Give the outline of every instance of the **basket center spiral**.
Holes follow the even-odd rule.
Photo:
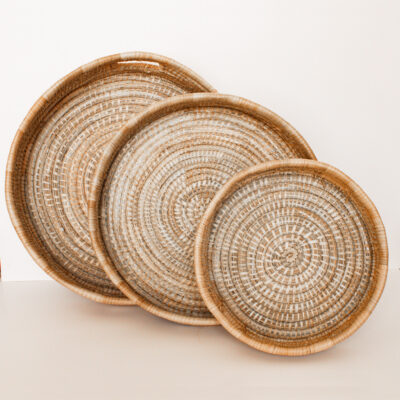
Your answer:
[[[293,247],[292,248],[288,248],[285,250],[283,252],[281,258],[282,256],[282,263],[285,264],[294,264],[297,259],[299,252],[298,254],[298,249],[297,249]]]
[[[206,187],[199,188],[197,184],[194,188],[190,186],[188,191],[181,194],[174,206],[176,222],[185,234],[187,238],[191,238],[197,229],[198,223],[207,207],[214,195],[214,191]]]

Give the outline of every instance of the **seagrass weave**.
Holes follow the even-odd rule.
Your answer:
[[[385,284],[388,258],[385,231],[377,210],[360,187],[340,171],[326,164],[310,160],[271,161],[243,171],[231,179],[215,196],[200,221],[195,246],[195,270],[200,291],[209,309],[222,325],[238,339],[259,350],[279,355],[303,355],[324,350],[348,337],[366,320],[378,301]]]
[[[94,179],[89,205],[89,220],[93,244],[100,262],[112,280],[127,296],[152,313],[174,321],[189,324],[207,325],[216,323],[202,300],[195,281],[193,262],[193,243],[199,219],[216,192],[229,178],[242,169],[267,160],[299,157],[314,158],[313,153],[302,137],[289,125],[272,112],[247,100],[231,96],[214,94],[196,94],[176,97],[154,105],[138,118],[128,123],[119,136],[115,138],[100,164]]]
[[[14,226],[23,243],[38,264],[53,278],[76,292],[99,302],[118,304],[131,303],[110,281],[98,263],[91,245],[87,217],[87,198],[92,175],[104,148],[132,115],[140,112],[151,104],[167,97],[195,92],[214,91],[211,86],[189,69],[170,59],[154,54],[137,52],[114,55],[100,59],[79,68],[59,81],[40,98],[29,112],[18,131],[10,152],[7,168],[6,193],[9,212]]]

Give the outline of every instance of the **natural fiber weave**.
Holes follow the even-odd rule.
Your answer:
[[[338,170],[325,164],[308,160],[290,160],[269,162],[243,171],[230,180],[217,194],[209,206],[200,223],[195,246],[195,264],[197,280],[202,296],[209,309],[227,330],[240,340],[259,350],[279,355],[303,355],[323,350],[348,337],[365,321],[378,301],[385,284],[387,269],[387,247],[385,231],[377,210],[359,186]]]
[[[25,246],[38,264],[51,276],[74,291],[99,302],[118,304],[130,303],[109,280],[98,263],[91,245],[87,219],[87,199],[91,178],[104,147],[132,115],[145,109],[148,105],[168,97],[192,92],[213,91],[212,87],[190,70],[170,59],[153,54],[136,52],[116,55],[99,59],[76,70],[58,82],[39,99],[30,111],[18,131],[11,150],[7,167],[6,191],[8,208],[15,228]]]
[[[198,94],[172,98],[153,106],[137,119],[130,122],[113,142],[108,153],[103,159],[95,176],[89,211],[92,240],[99,260],[115,284],[130,298],[149,311],[173,321],[189,324],[207,325],[215,322],[202,300],[196,285],[193,264],[193,243],[199,219],[216,192],[230,177],[244,168],[267,160],[300,157],[313,159],[314,155],[302,137],[290,126],[279,117],[262,107],[238,97],[213,94]]]

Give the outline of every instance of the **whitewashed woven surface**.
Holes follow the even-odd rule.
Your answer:
[[[80,293],[101,302],[129,302],[112,283],[99,265],[92,246],[88,229],[87,210],[87,198],[93,174],[104,148],[132,116],[142,111],[151,104],[168,97],[192,92],[213,90],[188,69],[164,57],[145,53],[132,53],[112,56],[94,62],[81,68],[65,78],[44,95],[39,107],[29,114],[25,123],[18,133],[10,157],[9,169],[12,173],[9,179],[10,204],[17,209],[11,213],[14,223],[24,242],[44,269],[59,280]]]
[[[242,169],[267,160],[300,157],[313,157],[312,152],[294,130],[276,116],[253,116],[249,110],[255,104],[227,96],[213,94],[207,95],[186,96],[182,100],[168,99],[169,104],[160,104],[152,108],[154,116],[148,124],[141,121],[130,124],[123,134],[126,140],[120,145],[117,138],[113,145],[117,154],[110,164],[103,164],[103,171],[108,171],[105,180],[98,183],[102,188],[99,210],[100,229],[103,248],[100,252],[106,264],[110,263],[117,273],[116,284],[122,279],[131,287],[125,293],[151,311],[175,321],[189,323],[207,323],[212,317],[203,301],[196,285],[193,266],[193,243],[199,219],[216,192],[229,178]]]
[[[225,322],[238,336],[242,335],[252,340],[254,347],[262,349],[264,344],[283,348],[293,349],[310,346],[324,340],[332,340],[351,325],[359,314],[363,312],[375,288],[380,270],[386,272],[387,267],[381,266],[382,256],[378,255],[381,250],[377,237],[383,226],[380,221],[374,222],[366,211],[367,206],[356,202],[352,190],[343,183],[339,184],[334,179],[319,175],[319,171],[300,165],[268,170],[236,181],[235,187],[231,189],[220,204],[215,203],[215,214],[208,220],[205,232],[201,268],[204,279],[201,284],[209,299],[209,308],[222,310]]]

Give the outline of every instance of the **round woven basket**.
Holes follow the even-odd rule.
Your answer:
[[[267,160],[290,158],[314,158],[312,151],[304,140],[293,128],[272,112],[247,100],[231,96],[214,94],[196,94],[176,97],[154,105],[138,117],[127,124],[119,136],[114,139],[104,156],[94,177],[89,204],[89,222],[93,246],[100,262],[111,279],[127,296],[150,312],[176,322],[197,325],[209,325],[217,323],[202,300],[195,281],[193,261],[193,244],[199,219],[216,192],[228,179],[240,170]]]
[[[215,91],[210,85],[188,68],[166,57],[148,53],[135,52],[115,55],[100,59],[79,68],[56,83],[36,102],[22,123],[13,142],[7,165],[6,190],[6,199],[12,222],[21,240],[36,262],[52,277],[65,286],[82,295],[98,302],[113,304],[132,304],[110,281],[98,263],[91,245],[87,219],[87,198],[92,176],[104,148],[132,115],[142,111],[151,104],[167,97],[188,93]]]
[[[195,269],[199,289],[208,308],[223,326],[238,339],[259,350],[278,355],[305,355],[326,349],[350,336],[368,317],[378,302],[386,281],[388,254],[385,230],[375,206],[358,185],[340,171],[326,164],[311,160],[289,160],[268,162],[243,171],[228,181],[213,199],[200,221],[195,244]]]

